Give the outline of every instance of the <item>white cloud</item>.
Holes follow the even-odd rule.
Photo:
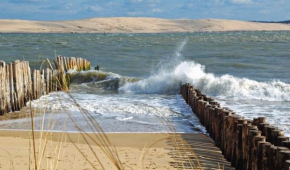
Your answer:
[[[160,0],[131,0],[132,3],[142,3],[140,2],[145,3],[160,3]]]
[[[142,2],[142,0],[131,0],[132,3],[138,3]]]
[[[162,10],[158,8],[154,8],[152,11],[152,12],[157,13],[164,12]]]
[[[142,16],[143,12],[127,12],[127,15],[134,17],[135,16]]]
[[[42,2],[46,0],[44,0],[11,0],[8,2],[17,3],[29,3]]]
[[[265,14],[269,14],[271,12],[268,10],[261,10],[257,12],[260,12],[258,13]]]
[[[252,2],[252,0],[228,0],[232,3],[241,4],[247,4]]]
[[[87,9],[87,11],[94,12],[98,12],[103,10],[103,8],[98,5],[93,5],[95,6],[89,6]]]

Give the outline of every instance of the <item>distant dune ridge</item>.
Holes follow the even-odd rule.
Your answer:
[[[269,31],[290,30],[290,24],[274,23],[270,23],[252,22],[232,20],[210,19],[203,19],[195,20],[181,19],[173,20],[169,19],[149,18],[129,18],[121,17],[119,18],[95,18],[79,20],[63,21],[39,21],[17,20],[10,20],[4,19],[0,20],[0,32],[3,33],[105,33],[152,33],[175,32],[190,32],[223,31]]]

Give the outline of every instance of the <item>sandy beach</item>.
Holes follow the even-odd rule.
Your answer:
[[[219,31],[217,32],[226,31],[277,31],[290,30],[290,24],[270,23],[262,23],[243,21],[233,20],[211,19],[199,19],[197,20],[181,19],[174,20],[170,19],[148,18],[141,18],[120,17],[116,18],[95,18],[79,20],[61,21],[36,21],[20,20],[0,19],[0,33],[154,33],[177,32],[210,32]]]
[[[118,169],[113,163],[108,153],[115,150],[121,163],[125,169],[132,169],[136,170],[147,169],[157,169],[161,170],[176,169],[194,169],[199,166],[209,168],[213,168],[224,167],[231,170],[230,164],[223,158],[220,150],[215,146],[212,140],[207,135],[200,133],[164,133],[160,132],[152,133],[123,133],[119,132],[115,133],[106,133],[105,137],[103,133],[94,133],[66,132],[60,132],[53,130],[43,130],[36,128],[34,133],[36,153],[36,157],[38,164],[38,169],[71,169],[82,170],[99,169],[114,170]],[[21,111],[9,113],[0,117],[0,150],[0,169],[33,169],[34,154],[33,147],[32,132],[24,129],[30,129],[28,110],[24,107]],[[41,115],[42,109],[33,109],[36,114],[34,119],[36,124],[39,119],[36,118]],[[45,124],[43,129],[49,129],[55,127],[53,122],[48,128]],[[106,137],[109,142],[102,142]],[[97,158],[100,160],[101,164],[98,162]],[[12,130],[14,128],[19,130]]]
[[[151,0],[118,0],[113,1],[81,0],[66,1],[40,0],[0,0],[0,170],[193,170],[223,170],[246,169],[262,170],[275,169],[290,169],[290,75],[290,47],[290,1],[260,0],[169,1]]]
[[[223,157],[220,150],[216,147],[210,138],[202,134],[175,134],[176,140],[172,140],[172,134],[156,133],[108,133],[107,136],[112,145],[111,149],[115,148],[122,163],[125,169],[135,169],[133,170],[146,169],[168,170],[175,169],[196,169],[200,164],[200,167],[214,169],[233,169],[227,161]],[[35,135],[36,138],[37,158],[41,160],[39,169],[72,169],[81,170],[102,169],[101,166],[95,158],[91,149],[94,150],[103,166],[103,169],[109,170],[115,170],[117,169],[104,152],[101,147],[89,140],[90,147],[82,137],[80,133],[70,133],[64,134],[55,132],[50,134],[49,140],[44,140],[45,133],[36,132]],[[32,146],[32,141],[28,139],[32,136],[26,131],[0,130],[0,159],[0,168],[4,170],[15,169],[32,169],[33,163],[29,164],[32,160],[34,153],[29,151]],[[189,142],[186,144],[177,139],[180,137]],[[41,155],[44,144],[47,141],[45,152]],[[89,134],[94,138],[101,135]],[[189,144],[191,147],[185,146]]]
[[[157,141],[168,137],[164,134],[128,134],[125,133],[121,134],[107,134],[108,137],[113,145],[115,146],[121,160],[126,169],[175,169],[170,166],[170,162],[174,162],[174,160],[169,154],[171,147],[164,139],[149,149],[148,147]],[[76,149],[72,142],[73,141],[89,159],[94,164],[95,168],[100,169],[101,167],[94,158],[93,154],[84,140],[78,139],[81,138],[79,133],[74,133],[68,134],[72,140],[71,142],[67,137],[63,142],[58,142],[60,133],[53,133],[54,138],[52,139],[53,143],[49,141],[42,162],[42,169],[51,169],[54,165],[58,169],[75,169],[82,170],[94,169],[90,164]],[[2,146],[0,150],[0,169],[11,169],[12,165],[16,169],[28,169],[29,165],[29,137],[28,132],[22,131],[0,131],[0,145]],[[98,155],[99,158],[105,167],[105,169],[116,169],[99,147],[93,144],[92,147]],[[37,140],[36,146],[40,146],[41,141]],[[36,137],[39,138],[40,133],[36,133]],[[143,155],[145,151],[149,151],[144,156]],[[59,152],[55,152],[55,150],[59,150]]]
[[[125,168],[126,169],[176,169],[169,164],[175,161],[170,154],[174,148],[170,141],[170,134],[164,133],[106,133],[109,142],[101,142],[102,140],[103,134],[88,133],[89,136],[82,134],[79,132],[55,132],[36,129],[35,134],[37,160],[40,160],[41,169],[76,169],[78,170],[103,169],[94,156],[95,153],[106,170],[113,170],[117,169],[112,162],[103,149],[108,148],[112,150],[116,149],[120,160]],[[34,165],[33,163],[29,164],[33,159],[32,138],[32,131],[23,130],[2,130],[6,128],[6,126],[1,126],[0,135],[0,169],[8,170],[13,169],[30,169]],[[25,108],[20,111],[7,114],[0,117],[0,122],[11,121],[16,121],[22,119],[29,121],[28,112]],[[23,129],[28,129],[30,125],[26,123],[14,123],[9,128],[17,127]],[[35,111],[38,116],[42,109],[36,109]],[[96,145],[96,141],[101,145]]]

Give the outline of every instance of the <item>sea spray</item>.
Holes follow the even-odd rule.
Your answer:
[[[177,48],[177,49],[172,56],[171,62],[164,64],[153,74],[147,78],[136,82],[127,82],[119,88],[119,92],[132,93],[146,93],[169,94],[177,93],[181,84],[186,83],[190,83],[207,94],[221,98],[230,98],[240,100],[240,99],[249,99],[271,101],[290,101],[290,84],[285,83],[278,80],[273,80],[269,82],[260,82],[244,78],[238,78],[227,74],[219,77],[214,75],[213,73],[205,73],[205,66],[204,66],[193,61],[181,61],[182,56],[181,53],[185,46],[187,41],[186,38]]]
[[[162,58],[160,60],[153,68],[151,71],[151,75],[157,74],[155,73],[157,72],[167,72],[167,71],[172,69],[177,66],[176,65],[176,64],[182,62],[180,61],[184,61],[183,55],[181,54],[188,41],[188,40],[187,36],[185,39],[178,44],[175,50],[172,54],[168,55],[166,55]]]
[[[55,49],[54,42],[60,38],[70,42],[58,50],[65,55],[80,55],[91,61],[96,65],[100,65],[106,75],[103,79],[99,76],[94,75],[100,73],[94,70],[83,72],[88,78],[72,83],[70,92],[81,107],[91,112],[106,130],[131,132],[135,130],[152,131],[158,131],[155,124],[156,117],[151,115],[161,114],[171,118],[179,118],[178,122],[182,120],[176,127],[183,127],[189,121],[199,127],[197,119],[195,123],[189,119],[192,114],[191,108],[186,105],[178,93],[180,84],[189,82],[220,102],[222,106],[228,107],[246,118],[251,118],[263,116],[267,117],[270,124],[274,124],[285,130],[286,134],[290,134],[289,113],[290,107],[289,102],[289,47],[289,32],[233,32],[229,33],[201,33],[171,34],[135,34],[131,36],[120,34],[107,36],[88,34],[72,36],[58,35],[52,36],[32,34],[24,37],[25,41],[17,42],[18,35],[8,35],[14,37],[8,41],[16,45],[14,53],[20,55],[10,55],[11,51],[3,46],[1,48],[4,56],[17,56],[22,55],[23,50],[30,49],[26,58],[34,64],[40,50],[34,50],[35,46],[25,43],[29,39],[34,42],[33,37],[42,37],[47,40],[43,45],[38,44],[43,55],[48,55]],[[82,123],[81,116],[70,100],[66,99],[64,94],[60,92],[41,98],[35,106],[46,106],[50,108],[60,109],[67,108],[74,116],[78,116],[78,124]],[[115,80],[119,83],[115,88],[111,86]],[[189,36],[188,41],[182,37]],[[130,126],[135,123],[139,123],[135,126]],[[76,37],[81,41],[75,41]],[[59,102],[59,98],[65,99]]]
[[[157,66],[149,77],[144,79],[123,76],[115,73],[92,70],[78,72],[73,70],[69,72],[72,78],[72,91],[86,91],[90,93],[98,93],[113,90],[123,93],[133,93],[156,94],[174,94],[178,93],[180,85],[186,83],[190,83],[207,94],[220,99],[230,98],[233,100],[245,100],[249,99],[271,101],[290,101],[290,85],[284,82],[278,80],[274,80],[267,82],[260,82],[246,78],[240,78],[227,74],[221,76],[217,76],[212,73],[205,73],[205,66],[202,65],[193,61],[185,61],[182,52],[186,46],[189,38],[186,38],[179,43],[172,55],[168,55],[161,59]]]

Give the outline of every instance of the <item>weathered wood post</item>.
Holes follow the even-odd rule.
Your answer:
[[[290,160],[286,160],[284,164],[284,170],[289,170],[290,168]]]
[[[277,146],[283,146],[283,142],[288,142],[289,141],[289,137],[282,136],[278,136],[277,139]]]
[[[259,141],[258,143],[257,156],[257,169],[259,170],[263,170],[267,168],[267,160],[266,149],[269,148],[270,148],[271,144],[268,142],[263,141]]]
[[[242,138],[243,142],[242,143],[243,153],[242,157],[243,161],[243,169],[245,170],[247,167],[248,151],[249,153],[248,148],[249,150],[248,145],[248,137],[250,128],[252,125],[251,121],[250,120],[246,120],[247,122],[243,124],[243,129]]]
[[[271,126],[266,126],[267,129],[268,141],[269,142],[273,144],[274,144],[274,139],[273,141],[275,134],[274,136],[274,132],[272,131],[277,130],[277,128],[273,126],[269,125]]]
[[[230,145],[231,142],[230,141],[232,137],[231,129],[233,128],[232,125],[233,127],[233,122],[231,122],[232,115],[231,114],[229,111],[226,110],[224,111],[226,116],[222,119],[224,119],[223,121],[224,123],[222,125],[222,130],[221,134],[222,134],[221,144],[221,148],[222,152],[225,156],[225,157],[229,157],[231,158],[232,153],[227,151],[229,150],[227,149],[232,150],[228,148],[232,147]]]
[[[7,102],[6,99],[7,99],[9,94],[7,94],[7,86],[6,82],[7,78],[7,74],[5,64],[5,62],[1,61],[0,62],[0,86],[1,84],[0,91],[0,115],[2,115],[6,113],[7,112],[7,108],[6,106]]]
[[[246,125],[247,121],[243,119],[245,118],[242,118],[242,117],[238,119],[237,132],[236,149],[236,169],[242,170],[243,168],[244,170],[243,157],[243,127],[245,123]]]
[[[188,94],[189,84],[186,84],[185,87],[185,98],[187,105],[189,101],[188,100]]]
[[[269,155],[270,155],[272,156],[268,157],[268,159],[267,163],[268,167],[270,170],[275,169],[276,169],[276,163],[275,165],[276,159],[276,157],[277,147],[273,145],[271,145],[269,153]]]
[[[275,164],[277,169],[281,169],[282,170],[284,167],[284,163],[285,165],[286,160],[288,160],[290,155],[289,149],[284,147],[277,147],[276,158]]]
[[[264,142],[266,141],[266,137],[262,136],[256,136],[254,139],[254,145],[252,149],[252,159],[253,157],[252,161],[253,159],[252,168],[254,170],[258,170],[258,146],[259,142]],[[260,134],[261,134],[261,133],[259,130]]]
[[[233,122],[233,127],[231,133],[232,131],[231,139],[227,142],[229,142],[229,150],[228,148],[229,154],[230,154],[231,154],[231,158],[229,158],[230,155],[226,158],[229,161],[231,161],[231,165],[236,167],[237,159],[237,142],[236,142],[238,139],[238,120],[241,118],[237,115],[233,115],[233,119],[230,120],[232,124],[232,120]]]
[[[290,141],[283,141],[282,144],[282,146],[287,148],[290,149]]]
[[[181,90],[181,94],[183,94],[185,100],[190,106],[199,119],[202,125],[204,125],[212,139],[215,141],[216,146],[220,147],[221,150],[227,160],[238,169],[248,170],[249,169],[254,170],[289,169],[290,161],[290,151],[286,149],[290,148],[290,142],[288,137],[285,137],[283,132],[277,128],[268,124],[265,117],[261,117],[251,120],[247,120],[237,115],[231,110],[227,108],[221,108],[220,105],[211,98],[203,94],[198,90],[187,84],[187,86],[182,86]],[[276,146],[285,146],[287,148],[279,147]],[[186,87],[184,91],[182,87]]]
[[[18,111],[25,106],[29,101],[37,99],[44,95],[46,95],[53,91],[62,90],[68,90],[68,86],[70,82],[70,77],[64,72],[70,69],[83,70],[90,70],[90,62],[79,57],[77,61],[75,58],[70,58],[59,56],[55,58],[55,63],[57,70],[53,70],[49,60],[46,60],[48,64],[49,68],[42,70],[34,70],[32,74],[28,61],[23,61],[17,60],[7,64],[3,61],[0,61],[0,115],[13,111]]]
[[[271,143],[272,143],[277,146],[277,140],[278,136],[281,136],[281,131],[275,128],[275,130],[272,130],[271,133]]]

